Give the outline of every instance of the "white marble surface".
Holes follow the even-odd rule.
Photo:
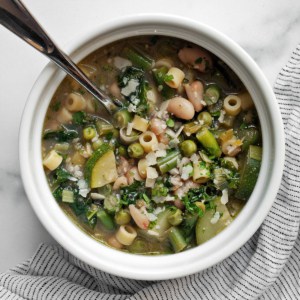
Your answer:
[[[241,1],[229,0],[225,1],[215,0],[206,1],[198,0],[173,1],[169,0],[154,0],[150,1],[132,0],[122,1],[112,0],[108,1],[94,0],[24,0],[25,3],[57,42],[62,47],[79,34],[87,31],[96,25],[111,19],[124,15],[151,12],[169,13],[185,16],[202,22],[212,26],[226,34],[238,43],[254,58],[265,74],[272,85],[280,69],[285,63],[293,50],[300,41],[300,0],[279,0]],[[24,193],[19,173],[18,148],[18,133],[21,116],[27,96],[38,75],[46,64],[47,60],[5,29],[0,26],[0,126],[1,130],[0,167],[0,272],[30,257],[40,242],[55,242],[42,226],[35,215]]]

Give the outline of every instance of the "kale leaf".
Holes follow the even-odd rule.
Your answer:
[[[147,92],[149,89],[149,85],[145,78],[145,74],[143,70],[139,68],[130,66],[125,68],[123,72],[119,75],[118,80],[118,84],[121,89],[126,88],[129,84],[133,82],[136,86],[133,90],[129,89],[129,91],[125,93],[123,91],[123,95],[128,102],[133,105],[136,109],[136,113],[143,116],[148,113],[149,107],[147,100]]]
[[[73,113],[72,118],[73,123],[75,124],[82,125],[86,123],[87,122],[86,117],[86,113],[82,111],[78,111],[78,112]]]
[[[53,177],[54,179],[53,184],[60,184],[69,180],[70,176],[71,177],[73,176],[63,168],[61,166],[54,171]]]
[[[48,130],[44,133],[43,138],[45,140],[53,139],[58,141],[59,142],[67,142],[76,138],[80,135],[79,134],[77,130],[72,128],[67,128],[66,126],[62,126],[62,129],[56,130]]]
[[[135,182],[128,186],[126,186],[121,188],[120,193],[121,197],[120,202],[121,204],[127,206],[131,204],[135,204],[136,201],[140,199],[144,199],[145,190],[145,186],[143,182],[141,181],[133,181]]]
[[[184,196],[182,199],[183,202],[187,211],[191,213],[196,213],[200,216],[203,216],[204,213],[202,209],[197,206],[195,202],[199,201],[204,200],[204,202],[208,202],[212,201],[215,197],[216,193],[216,189],[211,185],[207,185],[205,186],[203,185],[198,188],[194,188],[189,190]]]

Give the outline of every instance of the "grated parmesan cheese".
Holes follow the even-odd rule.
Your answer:
[[[222,110],[220,112],[220,117],[218,119],[219,122],[222,123],[224,122],[225,112],[226,111]]]
[[[157,164],[156,156],[154,152],[150,152],[146,155],[145,159],[146,157],[147,164],[148,166],[152,166]]]
[[[187,180],[191,175],[193,170],[193,167],[191,165],[187,165],[183,167],[182,168],[181,177],[183,180]]]
[[[128,109],[129,112],[136,112],[137,108],[136,106],[131,103],[130,103],[127,109]]]
[[[158,150],[155,152],[155,156],[158,157],[165,157],[167,154],[166,150]]]
[[[145,186],[149,188],[153,188],[155,184],[156,179],[155,181],[155,179],[147,178],[145,184]]]
[[[216,211],[218,212],[215,212],[215,213],[211,220],[210,219],[211,224],[216,224],[219,220],[221,216],[220,212]]]
[[[130,79],[125,87],[121,89],[121,94],[125,96],[129,96],[131,94],[136,91],[136,89],[139,85],[139,81],[136,79]]]
[[[224,205],[228,203],[228,189],[224,189],[223,191],[222,189],[222,198],[221,196],[220,202]]]
[[[148,167],[146,168],[147,178],[152,179],[154,179],[158,178],[158,174],[156,169],[152,167]]]

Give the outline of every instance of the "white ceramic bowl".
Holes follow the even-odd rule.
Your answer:
[[[138,15],[116,20],[109,23],[103,24],[94,30],[78,38],[66,49],[73,59],[77,62],[103,45],[122,38],[141,35],[164,35],[182,38],[202,46],[218,56],[228,64],[239,76],[253,97],[260,119],[263,138],[263,154],[262,165],[258,181],[250,199],[245,207],[233,223],[221,233],[203,245],[178,254],[155,256],[146,256],[130,254],[115,250],[103,245],[91,238],[77,227],[62,211],[52,196],[45,177],[42,165],[41,148],[41,138],[43,122],[49,102],[55,91],[65,76],[53,63],[49,63],[38,78],[31,92],[23,115],[20,132],[20,155],[21,173],[25,189],[32,206],[40,220],[53,237],[68,251],[83,261],[94,267],[113,274],[129,278],[144,280],[157,280],[174,278],[194,273],[209,267],[221,261],[239,248],[251,237],[261,224],[269,211],[278,190],[283,169],[284,155],[284,132],[279,109],[273,92],[261,71],[252,59],[234,42],[222,34],[207,26],[190,20],[179,17],[162,15]]]

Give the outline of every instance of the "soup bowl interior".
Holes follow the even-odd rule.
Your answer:
[[[220,33],[202,24],[179,17],[162,15],[138,15],[112,21],[79,38],[69,45],[67,51],[76,63],[95,50],[109,43],[128,37],[144,35],[162,35],[180,38],[195,43],[209,50],[228,64],[240,78],[254,99],[260,120],[263,139],[263,155],[261,169],[257,183],[253,192],[245,207],[231,225],[215,237],[204,244],[181,253],[168,255],[150,256],[131,254],[112,249],[94,240],[76,226],[61,209],[51,194],[43,169],[41,150],[41,138],[44,120],[48,106],[54,93],[65,76],[53,63],[49,63],[37,80],[31,92],[24,111],[21,125],[19,150],[20,154],[21,173],[25,189],[32,206],[40,220],[53,237],[68,251],[83,261],[94,267],[113,274],[129,278],[144,280],[156,280],[167,279],[184,276],[207,268],[221,261],[242,246],[254,233],[258,228],[267,214],[275,198],[279,186],[283,168],[284,154],[284,140],[283,127],[279,109],[273,92],[264,76],[253,60],[235,43]]]

